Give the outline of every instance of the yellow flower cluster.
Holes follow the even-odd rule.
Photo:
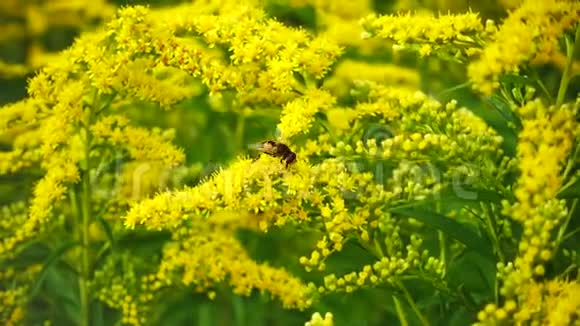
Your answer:
[[[0,241],[0,255],[13,255],[18,245],[34,236],[50,222],[55,206],[66,197],[69,186],[80,181],[81,169],[86,176],[92,172],[86,172],[94,157],[104,153],[105,149],[96,147],[102,145],[126,148],[133,159],[160,162],[167,165],[179,164],[185,160],[183,152],[169,144],[170,135],[130,126],[127,119],[120,115],[109,115],[114,99],[148,100],[167,105],[188,96],[187,88],[171,93],[169,83],[188,83],[185,72],[175,73],[176,68],[150,66],[155,60],[140,60],[112,47],[109,33],[105,31],[84,36],[31,79],[28,86],[29,98],[20,102],[6,106],[0,110],[0,135],[10,140],[11,150],[0,152],[0,173],[14,173],[26,167],[37,166],[47,172],[35,185],[28,210],[28,218]],[[137,77],[122,73],[128,70],[138,71],[138,67],[152,75]],[[111,60],[107,60],[107,51],[115,52]],[[160,79],[156,83],[151,76]],[[132,49],[138,53],[140,49]]]
[[[498,77],[506,73],[518,73],[521,66],[527,63],[536,64],[548,63],[559,51],[558,42],[564,32],[574,27],[580,20],[580,4],[575,1],[549,0],[543,1],[527,0],[522,3],[520,7],[509,14],[497,32],[491,35],[491,41],[487,42],[480,57],[469,65],[468,70],[469,79],[473,82],[473,87],[484,94],[490,94],[499,87]]]
[[[141,224],[150,229],[170,229],[180,226],[187,218],[186,214],[205,215],[218,211],[225,210],[257,212],[264,212],[262,217],[265,221],[271,214],[264,214],[270,209],[281,209],[280,204],[284,204],[283,208],[288,216],[277,216],[280,220],[292,216],[298,217],[305,212],[298,206],[302,200],[308,199],[313,191],[310,168],[305,162],[301,161],[292,166],[294,171],[287,171],[278,159],[267,157],[254,162],[249,159],[240,159],[228,168],[221,171],[200,185],[196,187],[174,192],[165,192],[153,198],[142,201],[131,209],[125,218],[125,224],[129,227],[134,227]],[[296,199],[293,204],[279,202],[285,196],[281,191],[281,186]],[[279,178],[286,174],[287,178]]]
[[[99,270],[95,272],[95,276],[91,283],[97,298],[111,308],[118,309],[121,313],[121,323],[135,326],[147,324],[147,320],[145,316],[149,308],[148,304],[154,299],[153,291],[149,290],[150,283],[145,279],[139,277],[135,272],[135,260],[129,261],[123,265],[125,269],[119,272],[114,259],[111,259],[106,261],[103,267]]]
[[[580,301],[577,294],[580,293],[580,284],[575,281],[567,281],[556,279],[540,283],[532,281],[528,283],[522,288],[518,298],[520,302],[520,309],[515,300],[508,300],[501,308],[493,304],[486,305],[483,310],[478,313],[478,322],[474,324],[478,326],[489,325],[495,325],[503,323],[512,322],[516,324],[544,324],[556,326],[561,326],[572,325],[577,321],[580,316]]]
[[[409,246],[408,244],[404,256],[398,255],[390,257],[383,257],[372,265],[365,265],[360,272],[352,272],[339,277],[334,274],[327,275],[324,279],[324,286],[319,289],[320,292],[343,292],[350,293],[362,287],[377,286],[384,284],[396,287],[398,281],[397,277],[405,274],[420,273],[424,275],[429,274],[438,279],[442,278],[445,270],[443,262],[433,257],[429,257],[427,251],[419,252],[422,241],[418,236],[412,234]],[[397,244],[401,245],[402,241]]]
[[[10,151],[0,151],[0,174],[8,174],[15,173],[25,168],[32,166],[40,160],[40,153],[37,146],[40,144],[42,133],[38,130],[34,129],[29,131],[16,132],[16,134],[13,138],[11,143],[12,147]],[[5,136],[11,137],[9,132]]]
[[[515,261],[516,270],[509,275],[504,285],[505,296],[518,292],[518,287],[528,281],[533,274],[540,276],[544,274],[543,262],[547,261],[552,257],[551,244],[551,231],[560,225],[567,213],[564,202],[555,197],[562,185],[561,170],[572,148],[577,125],[574,119],[574,114],[567,104],[559,109],[545,107],[540,101],[536,100],[519,109],[522,119],[523,128],[519,136],[518,153],[520,176],[514,192],[517,202],[510,206],[506,206],[506,213],[523,226],[523,235],[519,245],[520,252]]]
[[[547,108],[538,99],[527,104],[519,109],[523,127],[519,137],[520,141],[518,147],[519,168],[521,175],[515,194],[518,201],[518,207],[514,212],[513,218],[521,222],[528,220],[527,212],[534,207],[554,198],[562,185],[560,174],[562,168],[574,144],[574,137],[578,124],[574,118],[574,112],[570,106],[566,105],[559,109],[553,107]],[[538,227],[539,230],[545,227]]]
[[[398,65],[390,64],[383,64],[371,63],[347,59],[339,63],[335,68],[330,78],[325,79],[324,86],[330,90],[339,97],[344,97],[350,95],[350,91],[358,81],[370,81],[386,85],[414,88],[419,88],[420,77],[417,71],[412,69],[402,67]]]
[[[23,324],[25,316],[25,308],[27,304],[27,297],[29,286],[40,271],[41,269],[41,265],[33,265],[23,270],[17,270],[12,267],[3,268],[0,272],[0,321],[2,321],[4,325],[14,326]]]
[[[169,166],[182,163],[185,159],[183,151],[170,144],[167,140],[171,140],[171,134],[165,135],[155,133],[140,127],[130,126],[128,118],[118,115],[111,115],[103,118],[90,127],[95,139],[95,144],[108,143],[117,147],[126,147],[132,159],[139,161],[153,161],[163,163]]]
[[[450,14],[435,16],[422,13],[412,14],[409,12],[401,14],[378,16],[374,14],[368,16],[360,21],[369,37],[374,36],[393,42],[395,49],[402,49],[416,51],[422,56],[427,56],[434,54],[447,58],[454,58],[458,60],[462,60],[478,52],[485,29],[477,13],[470,13],[454,15]]]
[[[316,312],[315,312],[309,321],[305,323],[305,326],[332,326],[334,325],[333,318],[333,314],[329,312],[326,313],[323,318],[320,313]]]
[[[486,307],[480,314],[480,320],[497,317],[506,318],[509,313],[517,322],[526,322],[535,319],[534,315],[539,311],[533,311],[535,306],[530,303],[530,290],[539,289],[533,279],[544,276],[545,272],[544,264],[552,258],[556,243],[552,238],[552,231],[561,225],[568,213],[564,201],[557,198],[557,194],[563,183],[561,171],[573,146],[578,125],[574,118],[574,110],[568,105],[558,107],[545,107],[540,100],[535,100],[518,109],[523,127],[519,135],[517,154],[520,176],[514,190],[516,202],[512,204],[505,202],[503,213],[522,225],[523,231],[519,244],[519,252],[514,261],[506,265],[500,264],[500,277],[503,282],[501,292],[508,300],[502,308]]]
[[[336,100],[330,93],[322,90],[315,89],[313,90],[308,90],[304,96],[291,101],[284,105],[281,115],[280,122],[277,126],[281,133],[281,139],[289,139],[294,136],[303,133],[308,133],[317,112],[324,112],[330,108],[335,104]]]
[[[304,309],[311,305],[310,290],[301,280],[293,276],[283,269],[272,267],[264,263],[260,264],[251,259],[235,235],[236,228],[228,223],[212,223],[211,215],[207,221],[201,219],[191,221],[192,227],[177,231],[174,241],[166,245],[158,272],[152,276],[150,281],[153,285],[153,290],[158,290],[162,287],[172,285],[183,285],[193,287],[196,292],[208,292],[208,296],[213,299],[216,294],[212,289],[218,284],[224,282],[231,286],[235,294],[248,297],[254,289],[267,293],[279,300],[285,308]]]
[[[33,198],[28,209],[28,216],[19,227],[14,227],[11,231],[15,232],[11,235],[4,237],[0,243],[0,256],[9,255],[13,255],[17,245],[35,236],[45,225],[49,220],[52,214],[53,209],[56,203],[62,200],[65,195],[67,184],[78,181],[79,173],[77,166],[77,162],[73,159],[59,152],[53,154],[51,158],[42,162],[42,166],[47,172],[45,176],[34,186]],[[17,224],[17,221],[12,222]]]
[[[358,136],[357,126],[367,126],[371,123],[380,123],[387,129],[375,131],[371,129],[365,130],[355,141],[345,142],[340,141],[335,144],[321,145],[321,148],[329,148],[328,154],[350,158],[365,157],[377,160],[390,159],[418,161],[429,159],[442,160],[450,164],[462,164],[476,162],[484,155],[489,158],[489,168],[493,167],[495,162],[502,154],[500,147],[502,139],[491,127],[487,126],[484,121],[467,110],[457,108],[456,102],[452,101],[444,105],[421,92],[398,87],[390,87],[372,83],[365,83],[367,94],[366,101],[360,101],[354,109],[358,115],[349,122],[350,126],[354,126],[353,134]],[[486,169],[481,170],[486,173],[481,180],[493,184],[497,177],[493,169]],[[320,149],[310,145],[313,152],[319,155]]]
[[[398,273],[386,275],[384,271],[390,271],[389,267],[401,260],[401,244],[395,245],[396,237],[389,237],[372,239],[371,235],[383,225],[395,235],[397,229],[394,220],[386,221],[383,207],[408,199],[412,193],[420,194],[416,187],[399,187],[389,184],[389,191],[385,190],[383,185],[374,182],[372,173],[351,173],[338,160],[326,160],[318,165],[310,166],[302,159],[287,169],[276,158],[264,157],[254,162],[248,159],[241,159],[198,186],[181,191],[163,193],[134,205],[124,218],[126,226],[131,227],[141,224],[150,229],[168,229],[178,233],[192,234],[189,239],[195,244],[185,243],[177,247],[169,247],[172,251],[165,255],[169,270],[192,268],[183,283],[194,284],[204,291],[207,286],[231,273],[225,266],[233,266],[242,270],[255,268],[252,262],[241,259],[242,255],[233,236],[218,232],[200,231],[196,229],[215,222],[215,212],[230,212],[227,214],[239,214],[241,221],[248,212],[250,221],[242,223],[241,227],[258,227],[264,231],[274,225],[279,226],[291,223],[308,223],[324,229],[324,233],[309,257],[299,258],[307,270],[325,270],[325,261],[330,255],[343,249],[345,243],[353,236],[363,243],[384,242],[390,257],[377,262],[376,272],[384,277],[398,275],[408,269],[441,272],[440,263],[426,254],[417,254],[421,239],[411,240],[415,245],[409,247],[406,262],[408,266]],[[229,247],[243,266],[222,262],[225,254],[213,254],[217,248]],[[198,251],[194,255],[188,251],[190,247],[206,247],[207,257]],[[216,266],[215,272],[209,272],[201,266]],[[199,216],[208,216],[202,223],[198,222]],[[271,288],[268,292],[284,291]],[[393,182],[409,183],[398,179]],[[177,260],[169,257],[182,257]]]
[[[326,74],[337,56],[341,54],[341,48],[322,37],[313,38],[304,31],[289,28],[274,20],[266,18],[262,11],[251,6],[242,6],[234,10],[222,12],[218,15],[204,12],[204,6],[189,5],[156,13],[139,6],[126,8],[120,11],[117,19],[108,24],[107,34],[112,37],[113,44],[118,50],[118,65],[134,57],[146,56],[155,63],[178,68],[195,77],[199,77],[212,93],[235,90],[241,103],[256,102],[284,103],[293,98],[304,89],[305,85],[295,77],[295,73],[300,74],[306,83],[311,79],[320,79]],[[194,42],[190,39],[175,36],[185,31],[198,35],[204,43]],[[227,54],[219,51],[222,47],[228,49]]]
[[[22,307],[24,303],[26,291],[26,287],[19,286],[21,287],[4,288],[3,285],[0,289],[0,320],[4,322],[8,325],[19,325],[22,321],[24,317]],[[4,284],[10,284],[15,277],[15,271],[12,267],[7,269],[0,271],[0,281]]]

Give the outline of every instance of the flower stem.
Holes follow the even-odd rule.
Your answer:
[[[483,204],[481,204],[482,209],[486,224],[493,242],[493,245],[496,253],[501,262],[505,262],[505,259],[501,249],[501,244],[497,233],[494,225],[496,224],[492,220],[492,216],[493,212],[491,206],[487,206]]]
[[[440,249],[440,261],[444,264],[442,265],[447,266],[447,260],[446,241],[446,237],[444,232],[440,231],[438,231],[438,237]]]
[[[578,202],[578,198],[575,198],[573,201],[567,216],[564,221],[564,223],[560,226],[556,240],[555,239],[554,253],[556,253],[564,239],[565,233],[570,221],[574,215]]]
[[[91,313],[90,308],[90,301],[91,296],[89,292],[89,281],[91,272],[90,251],[90,240],[89,231],[91,220],[91,173],[90,155],[92,144],[92,135],[89,129],[92,118],[93,108],[97,106],[97,100],[98,98],[96,89],[93,98],[93,106],[89,108],[87,114],[83,129],[85,138],[84,145],[84,166],[81,166],[82,173],[81,198],[80,216],[79,217],[80,221],[77,233],[81,243],[81,255],[79,281],[80,309],[80,326],[89,326]]]
[[[556,106],[561,106],[564,102],[569,82],[572,76],[572,66],[574,58],[574,51],[576,42],[580,39],[580,27],[577,27],[575,32],[574,41],[571,41],[567,35],[565,38],[567,56],[567,60],[560,83],[556,102]]]
[[[403,312],[402,306],[397,296],[394,295],[392,296],[394,301],[395,307],[401,326],[407,326],[409,325],[404,311]]]
[[[422,314],[416,304],[414,300],[402,282],[397,282],[397,284],[399,288],[404,294],[406,300],[419,319],[421,323],[421,325],[425,326],[429,326],[429,322],[427,320]]]
[[[88,285],[90,270],[90,255],[89,251],[90,247],[89,230],[91,216],[90,212],[91,208],[90,200],[91,196],[90,185],[90,172],[88,162],[87,165],[87,170],[83,172],[82,189],[82,208],[81,221],[79,229],[79,233],[82,245],[81,254],[81,264],[79,282],[81,313],[81,326],[89,326],[90,322],[90,297],[88,289]]]

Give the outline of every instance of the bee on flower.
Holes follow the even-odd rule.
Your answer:
[[[291,164],[295,163],[297,156],[286,144],[272,140],[268,140],[260,143],[255,146],[256,149],[261,152],[271,156],[281,158],[281,163],[285,163],[286,167],[287,167]]]

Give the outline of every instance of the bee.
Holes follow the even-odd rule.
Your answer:
[[[281,158],[281,163],[285,163],[286,167],[296,162],[296,154],[286,145],[280,142],[270,140],[259,143],[257,146],[257,150],[271,156]]]

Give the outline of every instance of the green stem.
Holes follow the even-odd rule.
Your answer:
[[[443,264],[443,266],[447,267],[447,260],[446,241],[446,237],[444,232],[440,231],[438,231],[438,237],[440,248],[440,260]],[[441,275],[444,277],[445,275],[446,274]],[[445,271],[446,273],[446,269],[445,267]]]
[[[577,158],[580,151],[580,141],[576,146],[576,147],[572,156],[569,160],[566,166],[561,179],[565,181],[568,177],[568,176],[575,164]]]
[[[81,198],[80,217],[80,222],[78,226],[78,236],[81,242],[81,255],[79,281],[80,305],[80,326],[89,326],[91,313],[90,308],[90,304],[89,281],[91,272],[90,251],[90,237],[89,232],[91,220],[91,178],[90,174],[91,170],[90,158],[90,154],[92,146],[92,135],[89,129],[91,123],[93,110],[97,106],[98,92],[95,90],[92,103],[93,107],[88,108],[86,119],[84,122],[84,133],[85,137],[84,148],[84,164],[82,174]]]
[[[438,231],[438,238],[440,249],[440,260],[443,264],[444,268],[444,273],[442,276],[443,278],[446,274],[447,268],[447,258],[446,241],[446,237],[444,232],[440,231]],[[437,202],[436,205],[436,211],[439,212],[441,211],[441,206],[439,202]]]
[[[375,248],[376,251],[379,258],[383,258],[384,257],[384,253],[382,249],[381,243],[379,242],[380,232],[378,232],[379,234],[379,236],[375,236],[373,240]],[[384,237],[381,237],[381,241],[384,241]]]
[[[404,311],[403,311],[401,303],[395,295],[392,296],[392,297],[394,301],[395,307],[401,326],[407,326],[409,325]]]
[[[550,93],[538,74],[536,70],[532,69],[531,68],[531,73],[542,91],[543,91],[549,102],[552,103],[553,101],[553,99]]]
[[[405,298],[410,306],[417,316],[423,326],[429,326],[429,322],[427,320],[422,314],[416,304],[414,300],[402,282],[397,282],[397,284],[399,288],[404,294]]]
[[[496,253],[498,256],[501,262],[504,262],[505,260],[501,249],[501,245],[494,226],[494,222],[492,220],[492,211],[490,206],[486,210],[482,203],[482,206],[487,227],[492,238]]]
[[[580,232],[580,227],[577,228],[569,232],[565,235],[563,236],[561,240],[562,242],[575,235],[575,234]]]
[[[577,27],[575,34],[573,43],[567,35],[565,39],[567,54],[567,60],[560,83],[556,102],[556,106],[561,106],[564,102],[568,86],[572,76],[572,66],[574,58],[574,51],[576,42],[580,39],[580,27]]]
[[[560,188],[558,192],[557,197],[563,192],[573,185],[578,181],[578,178],[576,177],[572,177],[567,183]],[[564,177],[563,179],[565,179]]]
[[[577,198],[572,201],[572,204],[567,216],[564,222],[559,229],[554,248],[554,254],[556,253],[559,247],[563,241],[565,234],[565,232],[577,206],[578,202],[578,198]]]
[[[83,172],[81,204],[81,221],[78,228],[79,236],[82,244],[80,276],[79,277],[80,300],[81,306],[81,326],[88,326],[90,318],[90,296],[88,292],[88,285],[90,270],[90,256],[89,249],[90,245],[89,230],[91,216],[90,215],[91,208],[90,203],[90,169]]]

